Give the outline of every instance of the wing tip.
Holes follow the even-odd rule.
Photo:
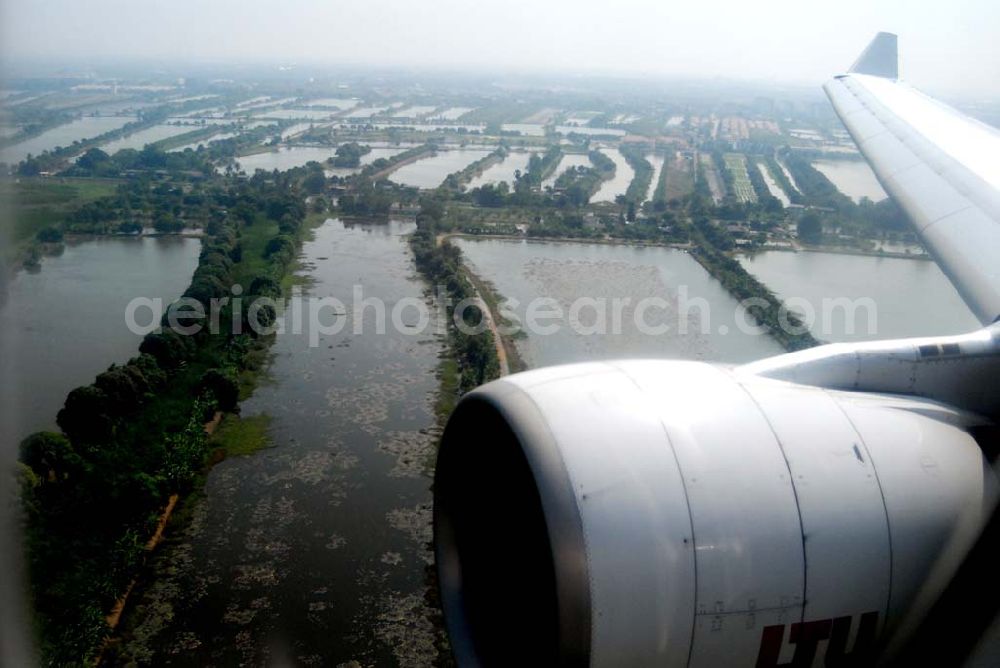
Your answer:
[[[850,73],[864,74],[891,79],[898,79],[898,39],[896,34],[887,32],[879,32],[862,53],[849,70]]]

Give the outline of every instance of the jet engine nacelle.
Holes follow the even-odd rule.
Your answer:
[[[547,368],[504,378],[470,393],[459,403],[443,434],[434,484],[435,548],[446,624],[459,665],[723,666],[842,665],[869,663],[912,630],[952,577],[992,513],[998,498],[997,477],[968,428],[983,420],[935,402],[896,396],[838,392],[757,377],[698,362],[626,361]]]

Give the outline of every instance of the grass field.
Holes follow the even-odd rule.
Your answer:
[[[258,215],[258,220],[251,225],[244,227],[241,234],[242,254],[242,259],[233,269],[233,281],[246,289],[257,276],[269,274],[269,264],[264,252],[268,241],[278,233],[279,227],[278,223]]]
[[[662,178],[664,182],[666,200],[682,197],[691,193],[694,186],[693,166],[691,161],[685,158],[678,152],[671,158],[669,154],[664,166]]]
[[[18,255],[32,240],[39,230],[60,222],[71,211],[83,204],[114,193],[117,183],[113,180],[60,178],[56,179],[38,179],[0,180],[0,238],[7,240],[3,250],[3,262],[8,263],[14,261]]]

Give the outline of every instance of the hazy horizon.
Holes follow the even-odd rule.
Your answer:
[[[293,0],[276,5],[258,0],[223,0],[205,5],[186,0],[169,3],[108,0],[80,3],[58,0],[19,6],[2,0],[3,57],[6,62],[135,60],[185,63],[326,65],[492,74],[579,74],[645,78],[715,78],[810,86],[846,69],[879,29],[900,34],[901,74],[916,86],[941,94],[984,97],[1000,94],[1000,59],[994,55],[993,29],[1000,19],[1000,6],[980,0],[965,0],[949,5],[892,0],[875,5],[855,0],[820,6],[783,0],[762,3],[708,2],[676,7],[650,0],[624,0],[613,5],[586,0],[550,2],[542,5],[522,1],[466,3],[444,0],[424,5],[385,0],[356,4]]]

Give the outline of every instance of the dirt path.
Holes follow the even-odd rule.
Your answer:
[[[500,369],[500,377],[509,375],[510,371],[507,353],[491,310],[486,302],[481,296],[478,290],[474,286],[475,292],[475,303],[480,308],[487,325],[492,334],[494,341]]]
[[[168,523],[179,499],[179,495],[175,493],[170,496],[158,521],[156,529],[144,548],[143,561],[147,559],[162,541]],[[116,629],[120,622],[129,598],[139,578],[133,578],[123,594],[116,602],[106,617],[106,621],[112,632]],[[212,419],[204,425],[206,436],[211,436],[221,422],[223,415],[222,411],[216,411]],[[95,667],[101,663],[109,638],[105,642],[94,661]]]
[[[487,302],[483,297],[475,280],[469,280],[474,290],[474,299],[475,303],[480,309],[493,338],[500,369],[500,377],[505,376],[510,374],[510,368],[508,355],[501,336],[498,330],[495,317]],[[439,234],[436,239],[437,246],[442,246],[453,234]]]

